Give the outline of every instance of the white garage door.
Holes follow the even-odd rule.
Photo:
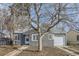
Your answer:
[[[57,37],[57,36],[52,37],[54,38],[54,46],[64,46],[65,44],[65,36],[61,36]]]

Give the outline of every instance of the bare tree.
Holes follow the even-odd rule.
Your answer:
[[[28,20],[29,18],[28,22],[30,25],[30,27],[34,29],[38,34],[38,51],[42,51],[42,40],[43,36],[47,34],[51,29],[55,27],[58,23],[63,21],[64,23],[66,20],[67,24],[68,22],[72,22],[72,20],[70,16],[69,15],[71,14],[67,14],[66,10],[68,9],[72,9],[72,6],[70,7],[71,6],[67,7],[68,4],[57,3],[55,4],[42,4],[36,3],[38,4],[18,4],[16,5],[21,7],[15,7],[17,8],[15,9],[23,7],[22,8],[21,10],[26,10],[27,13],[24,15],[28,16]],[[43,28],[45,27],[44,32],[43,31],[41,28],[41,26],[44,26],[41,24],[46,24]],[[20,14],[23,15],[23,11],[21,11],[18,15]],[[17,10],[19,11],[21,9]]]
[[[35,15],[35,19],[36,19],[36,21],[34,21],[37,26],[35,27],[32,23],[32,22],[34,19],[32,18],[32,16],[31,16],[32,14],[30,13],[30,10],[28,10],[29,17],[31,21],[31,25],[33,29],[35,29],[37,31],[38,34],[38,51],[42,51],[42,37],[51,30],[50,29],[54,27],[56,25],[63,19],[60,19],[60,13],[62,8],[65,6],[61,7],[61,4],[57,4],[58,6],[55,8],[56,9],[53,14],[51,14],[49,13],[49,10],[47,11],[47,10],[44,10],[47,11],[47,13],[51,15],[49,20],[51,21],[49,23],[50,26],[48,26],[45,32],[42,33],[41,31],[41,28],[40,28],[40,17],[41,17],[41,15],[43,15],[43,17],[45,16],[45,13],[44,14],[40,12],[42,10],[41,7],[43,6],[42,4],[32,4],[32,6],[35,13],[34,15]],[[56,8],[57,8],[57,9]]]
[[[31,4],[31,7],[30,8],[28,7],[29,10],[28,9],[29,19],[31,21],[31,26],[34,30],[36,30],[37,33],[38,33],[38,51],[42,51],[42,39],[44,35],[46,35],[50,31],[51,28],[54,28],[60,22],[64,21],[64,22],[67,22],[68,23],[68,22],[71,22],[72,23],[73,22],[73,19],[71,19],[71,17],[69,16],[70,14],[67,14],[67,12],[66,11],[70,8],[71,9],[73,10],[72,8],[77,9],[78,7],[73,7],[74,5],[77,6],[74,3],[73,6],[69,6],[69,8],[67,6],[71,4],[61,4],[61,3],[58,3],[58,4],[47,4],[45,5],[45,4]],[[42,22],[43,20],[41,21],[41,18],[44,18],[44,21],[43,24],[47,24],[46,28],[45,28],[44,32],[42,31],[41,26],[42,26]],[[46,5],[50,5],[49,7],[46,7]],[[36,26],[33,24],[32,23],[35,23],[36,24]],[[71,13],[71,15],[73,14],[74,15],[75,13]],[[74,10],[74,11],[77,11],[78,12],[78,10]],[[32,14],[32,12],[35,12]],[[74,26],[71,24],[71,26]],[[30,9],[32,10],[31,12]],[[49,16],[49,18],[47,18]],[[51,11],[50,11],[51,8]],[[34,19],[33,16],[34,16]],[[46,22],[47,21],[47,23]],[[45,7],[45,8],[44,7]],[[45,10],[44,9],[45,9]],[[44,11],[43,10],[44,10]],[[69,11],[68,11],[69,12]],[[34,15],[35,15],[35,16]],[[47,20],[48,20],[48,21]],[[40,25],[41,24],[41,25]]]

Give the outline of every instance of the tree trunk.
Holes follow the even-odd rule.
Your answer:
[[[47,31],[46,33],[42,34],[44,35],[38,34],[38,50],[39,52],[42,51],[43,47],[42,43],[43,41],[42,40],[45,35],[49,33]]]
[[[42,40],[40,34],[38,34],[38,50],[39,52],[42,51]]]
[[[10,45],[13,46],[13,44],[12,33],[10,33]]]

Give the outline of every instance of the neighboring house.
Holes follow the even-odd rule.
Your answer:
[[[11,45],[12,43],[10,42],[12,42],[10,38],[0,38],[0,45]]]
[[[9,45],[11,41],[11,39],[9,38],[5,38],[6,35],[4,35],[6,34],[0,31],[0,45]]]
[[[67,38],[68,44],[79,44],[79,31],[73,30],[69,30],[71,31],[67,32]]]
[[[54,33],[50,32],[42,38],[43,42],[42,40],[43,46],[49,47],[58,46],[66,46],[67,41],[66,43],[67,40],[66,39],[66,34],[64,32],[58,33],[56,33],[52,32]],[[27,45],[38,46],[38,40],[37,39],[38,35],[36,31],[32,30],[28,30],[28,31],[22,33],[22,32],[13,33],[15,34],[15,44]]]

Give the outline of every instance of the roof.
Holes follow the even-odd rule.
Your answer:
[[[75,30],[71,29],[73,30],[68,31],[67,33],[71,31],[73,31],[79,33],[79,31]]]
[[[30,29],[27,28],[23,29],[19,29],[13,33],[18,34],[22,34],[20,33],[27,34],[32,34],[37,33],[34,29]],[[58,34],[65,34],[67,32],[61,31],[53,31],[53,28],[51,32],[50,30],[49,33]],[[41,31],[44,32],[46,31]]]
[[[13,33],[16,34],[23,34],[21,33],[26,34],[33,34],[37,33],[35,30],[31,29],[25,32],[18,32],[20,31]],[[65,32],[53,32],[49,31],[49,33],[54,34],[59,34],[63,35],[67,33]]]
[[[14,31],[14,33],[23,33],[28,31],[28,28],[24,28],[26,29],[19,29]]]
[[[17,34],[22,33],[27,33],[32,32],[32,29],[29,29],[29,31],[26,27],[25,29],[21,30],[23,29],[19,29],[14,32],[15,33]]]
[[[52,34],[61,35],[66,35],[66,33],[54,33]]]

